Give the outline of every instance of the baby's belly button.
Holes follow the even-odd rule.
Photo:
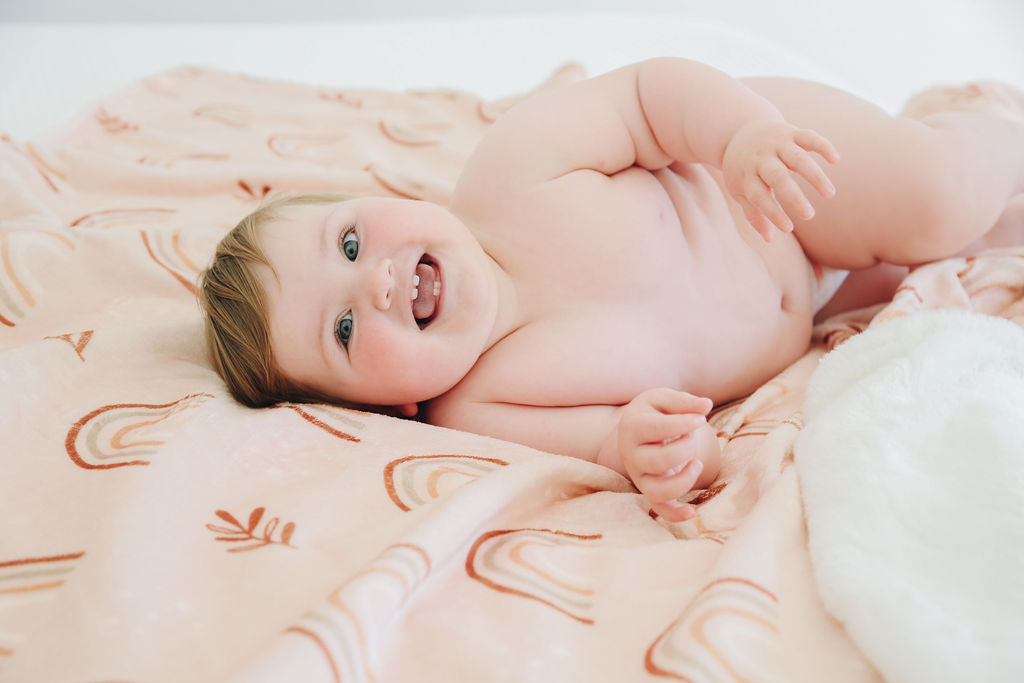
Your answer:
[[[813,315],[813,279],[796,277],[782,289],[780,306],[783,311],[792,315]]]

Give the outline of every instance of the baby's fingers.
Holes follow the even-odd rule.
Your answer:
[[[833,197],[836,191],[834,186],[823,169],[819,165],[806,151],[798,148],[791,148],[780,154],[780,158],[787,167],[802,177],[823,197],[827,199]]]
[[[805,129],[796,132],[793,138],[794,142],[802,148],[808,151],[818,152],[828,163],[833,164],[838,163],[840,156],[837,150],[828,139],[813,130]]]
[[[781,205],[780,211],[786,218],[788,230],[780,224],[780,228],[790,232],[793,228],[789,214],[794,215],[805,220],[812,218],[814,214],[814,210],[803,191],[796,182],[790,169],[779,160],[766,165],[762,171],[762,179],[766,185],[770,187],[777,205]]]
[[[668,414],[651,412],[637,418],[633,439],[637,444],[653,444],[660,445],[690,433],[700,427],[707,424],[705,415],[693,413],[679,414]],[[663,469],[646,470],[644,471],[659,472]]]
[[[675,500],[671,500],[664,503],[652,503],[651,509],[662,518],[672,522],[684,522],[696,516],[696,508],[692,505]]]
[[[714,406],[710,399],[693,395],[688,393],[667,388],[660,388],[646,391],[641,396],[652,408],[664,414],[676,413],[680,414],[691,413],[699,413],[705,416]]]
[[[758,211],[777,228],[785,232],[792,232],[794,227],[792,221],[776,199],[772,189],[761,176],[752,176],[746,180],[744,187],[744,196],[754,209]]]
[[[661,443],[648,443],[636,446],[631,457],[630,468],[631,475],[661,477],[672,476],[678,473],[689,460],[693,451],[689,440],[683,441],[701,426],[707,427],[706,421],[701,423],[685,432],[666,437]]]
[[[770,221],[766,218],[762,212],[757,209],[743,197],[737,197],[746,218],[750,223],[766,242],[771,242],[774,227]]]
[[[636,483],[637,487],[647,498],[653,504],[663,504],[675,500],[693,489],[696,484],[703,469],[703,464],[698,458],[693,458],[680,470],[669,476],[642,475]]]

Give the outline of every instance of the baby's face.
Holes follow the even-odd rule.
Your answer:
[[[284,218],[261,227],[260,240],[280,279],[280,287],[268,268],[259,268],[269,316],[272,354],[286,376],[333,397],[376,405],[403,405],[431,399],[447,391],[466,375],[486,347],[497,313],[494,265],[465,225],[444,208],[425,202],[384,198],[361,198],[336,204],[292,206],[284,209]]]

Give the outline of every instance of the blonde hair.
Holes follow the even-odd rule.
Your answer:
[[[226,383],[231,394],[238,401],[250,407],[263,407],[283,401],[344,403],[287,378],[276,365],[272,353],[269,323],[263,290],[254,266],[263,265],[269,268],[277,279],[277,274],[259,241],[259,229],[269,222],[280,219],[284,208],[299,205],[336,203],[353,197],[342,194],[302,194],[278,197],[266,202],[239,222],[217,245],[211,265],[199,277],[198,298],[205,317],[205,334],[208,354],[215,370]]]

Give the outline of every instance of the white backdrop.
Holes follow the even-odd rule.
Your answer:
[[[839,2],[794,0],[514,0],[431,0],[343,0],[186,0],[147,2],[131,0],[0,0],[0,129],[18,137],[35,137],[69,118],[90,101],[137,78],[184,62],[335,86],[462,87],[493,97],[531,86],[567,58],[581,60],[593,72],[656,53],[690,55],[694,34],[673,29],[681,22],[705,22],[728,29],[729,35],[774,45],[830,75],[832,81],[893,111],[909,93],[936,82],[955,82],[979,77],[1008,80],[1024,88],[1024,2],[1017,0],[865,0]],[[818,76],[813,69],[780,75]]]

